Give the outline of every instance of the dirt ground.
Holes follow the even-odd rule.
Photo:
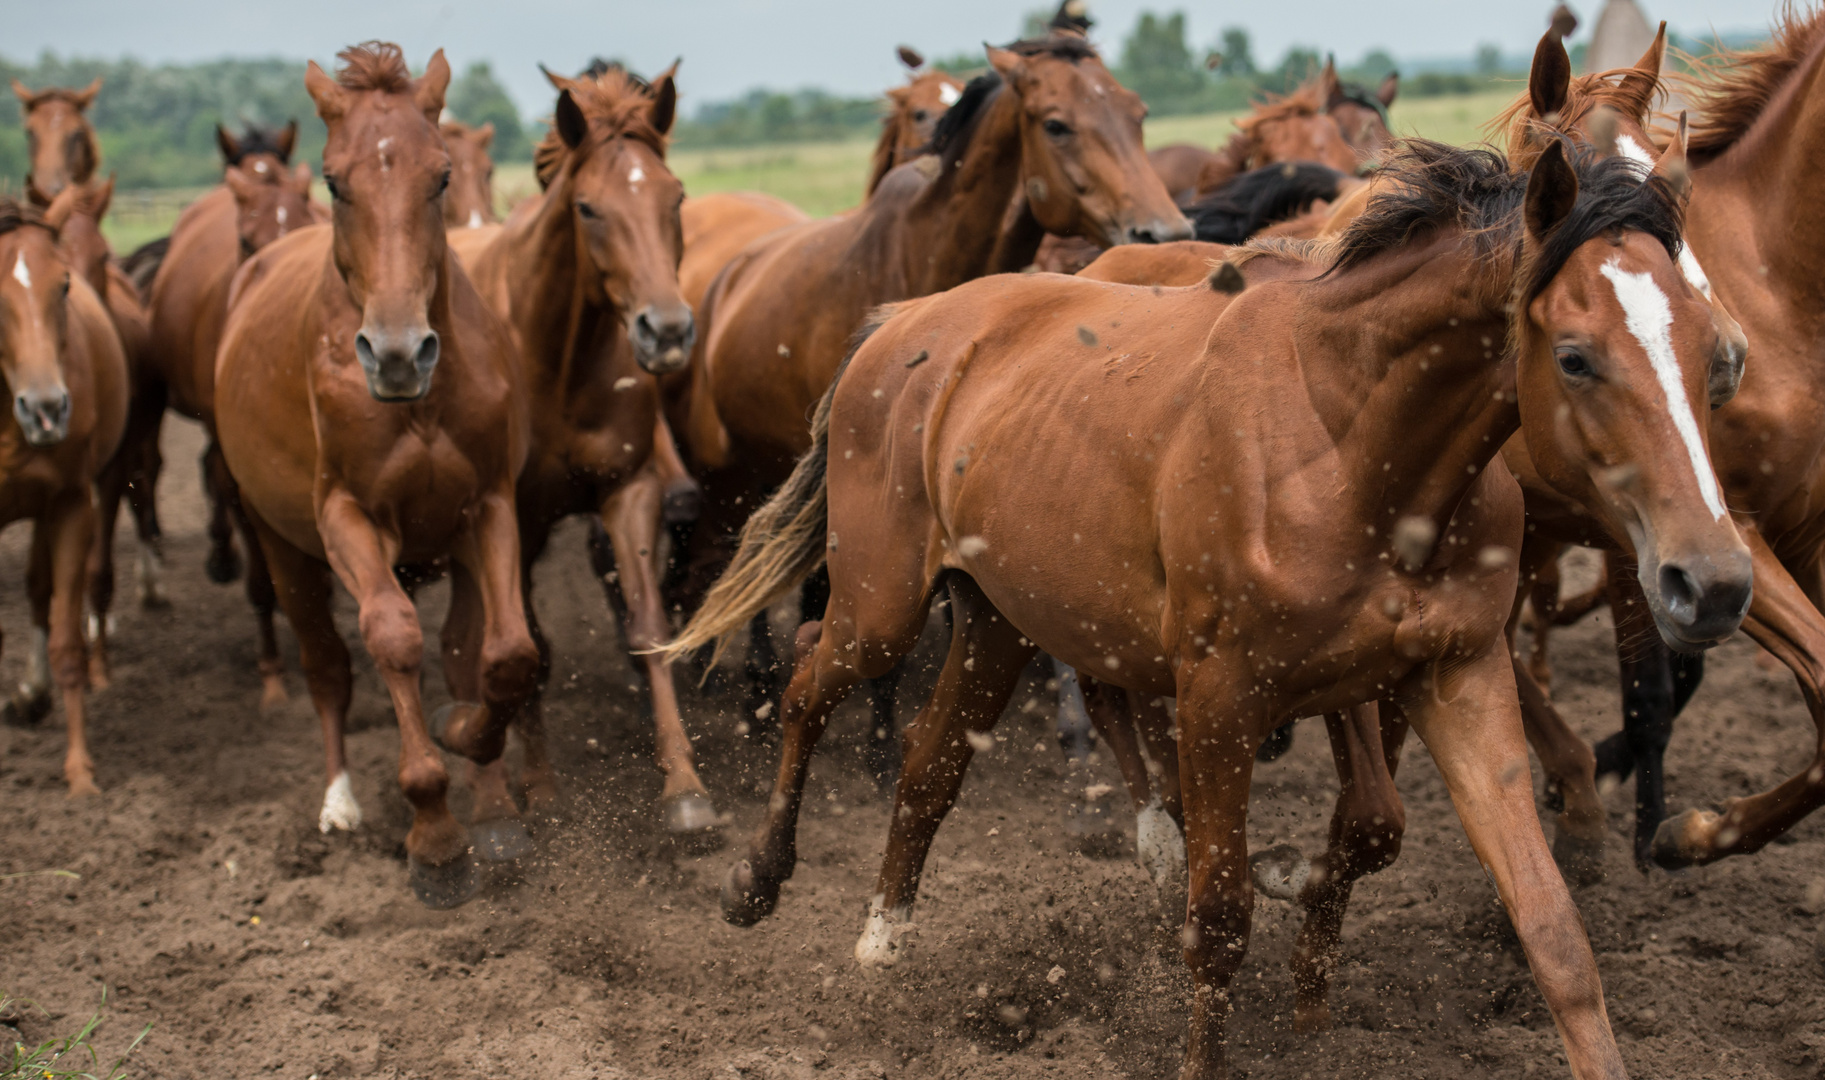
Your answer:
[[[865,977],[851,957],[885,833],[886,804],[860,766],[861,706],[843,712],[814,766],[797,870],[774,917],[747,931],[721,921],[716,894],[732,850],[697,856],[664,843],[653,810],[659,788],[643,706],[573,526],[541,567],[538,603],[558,656],[547,712],[567,796],[562,817],[537,828],[537,853],[515,867],[487,869],[481,895],[455,912],[426,911],[407,892],[402,842],[408,811],[392,780],[397,741],[384,691],[360,651],[349,604],[342,609],[359,671],[350,745],[355,788],[370,821],[357,835],[318,835],[321,747],[290,646],[292,705],[261,716],[250,617],[239,590],[205,581],[194,428],[169,425],[164,498],[173,610],[120,609],[114,686],[94,698],[92,743],[102,797],[73,803],[62,793],[62,722],[33,731],[0,728],[0,875],[65,868],[83,876],[0,879],[0,988],[43,1005],[13,1019],[29,1042],[74,1030],[109,989],[104,1055],[154,1025],[130,1072],[134,1077],[759,1079],[1170,1077],[1181,1053],[1188,987],[1170,918],[1132,856],[1093,860],[1069,849],[1059,824],[1071,787],[1049,732],[1049,698],[1037,670],[973,770],[933,852],[908,957],[892,974]],[[1333,996],[1336,1030],[1316,1039],[1294,1037],[1287,960],[1297,923],[1286,905],[1261,899],[1237,997],[1231,1060],[1249,1078],[1566,1076],[1558,1040],[1490,887],[1474,862],[1429,759],[1415,746],[1399,776],[1410,823],[1400,863],[1358,887]],[[1606,883],[1579,892],[1625,1060],[1636,1077],[1825,1078],[1825,817],[1815,817],[1757,856],[1677,876],[1637,874],[1626,853],[1631,788],[1610,793],[1612,840]],[[1704,805],[1767,786],[1801,767],[1814,736],[1792,678],[1757,666],[1755,649],[1740,639],[1715,653],[1708,680],[1681,723],[1668,761],[1674,806]],[[1320,846],[1336,785],[1319,724],[1305,723],[1289,756],[1257,771],[1250,844]],[[740,696],[684,693],[706,783],[730,815],[731,848],[758,820],[772,752],[737,735]],[[1557,700],[1588,738],[1615,727],[1618,697],[1608,625],[1600,616],[1556,638]],[[0,539],[0,616],[9,644],[0,675],[9,686],[23,671],[25,526]],[[425,625],[440,625],[442,588],[424,596]],[[909,679],[902,716],[921,703],[923,686]],[[426,698],[447,698],[431,657]]]

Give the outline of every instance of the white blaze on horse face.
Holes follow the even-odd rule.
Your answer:
[[[24,257],[24,252],[20,251],[12,274],[13,278],[24,288],[29,292],[32,286],[31,276]]]
[[[359,827],[363,819],[362,812],[354,797],[348,774],[344,771],[336,776],[326,791],[319,819],[320,832],[327,834],[336,829],[351,831]]]
[[[627,179],[631,189],[637,192],[640,184],[645,178],[646,174],[640,165],[634,164],[628,172]]]
[[[1682,243],[1679,258],[1680,268],[1687,281],[1708,300],[1713,299],[1712,289],[1707,275],[1691,250],[1689,244]],[[1635,140],[1627,134],[1617,136],[1617,147],[1621,156],[1643,167],[1645,174],[1650,175],[1656,163],[1654,158]]]
[[[943,83],[939,89],[939,100],[947,108],[953,105],[959,100],[961,93],[957,87],[949,83]]]
[[[473,228],[480,228],[484,223],[481,215],[478,210],[472,210],[468,220],[468,227]]]
[[[265,161],[257,161],[253,163],[253,168],[255,172],[263,174],[269,171],[269,167]]]
[[[285,207],[281,206],[276,208],[275,214],[277,223],[280,231],[280,235],[284,234],[287,224],[288,212]]]
[[[1700,435],[1671,342],[1672,311],[1665,294],[1649,273],[1635,273],[1622,270],[1618,255],[1605,263],[1600,270],[1611,282],[1625,314],[1627,327],[1646,353],[1665,396],[1669,414],[1684,445],[1703,499],[1715,518],[1721,520],[1726,512],[1718,484]]]
[[[377,142],[376,147],[380,160],[380,166],[383,173],[390,171],[390,160],[388,152],[393,141],[391,137],[383,137]]]

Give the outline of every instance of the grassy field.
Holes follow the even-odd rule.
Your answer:
[[[692,195],[731,190],[759,190],[778,196],[819,217],[852,207],[860,202],[873,138],[858,138],[836,142],[674,151],[671,166]],[[1462,144],[1483,139],[1482,125],[1514,99],[1510,92],[1398,102],[1390,115],[1395,132]],[[166,234],[181,207],[199,191],[120,192],[105,231],[118,252],[126,253],[145,241]],[[1183,142],[1214,146],[1229,138],[1237,112],[1165,118],[1149,121],[1146,133],[1149,146]],[[529,163],[498,165],[495,178],[497,197],[504,208],[537,191]]]

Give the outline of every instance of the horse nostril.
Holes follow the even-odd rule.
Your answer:
[[[420,343],[414,355],[414,363],[421,370],[429,369],[437,363],[440,351],[440,343],[438,334],[434,331],[428,333]]]
[[[1129,230],[1129,243],[1154,244],[1159,241],[1153,228],[1136,228]]]
[[[372,343],[364,331],[359,331],[355,338],[355,345],[358,359],[365,367],[372,368],[376,362]]]
[[[1683,625],[1689,625],[1696,620],[1701,589],[1699,583],[1689,571],[1677,565],[1663,564],[1658,577],[1659,589],[1668,614],[1674,621]]]

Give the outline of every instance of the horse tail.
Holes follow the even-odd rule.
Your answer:
[[[882,311],[859,332],[811,417],[812,446],[801,456],[788,480],[745,522],[736,555],[681,633],[658,651],[668,662],[714,643],[713,664],[725,648],[728,637],[745,626],[757,615],[799,585],[826,560],[828,526],[827,471],[830,417],[834,395],[854,355],[885,319]]]

